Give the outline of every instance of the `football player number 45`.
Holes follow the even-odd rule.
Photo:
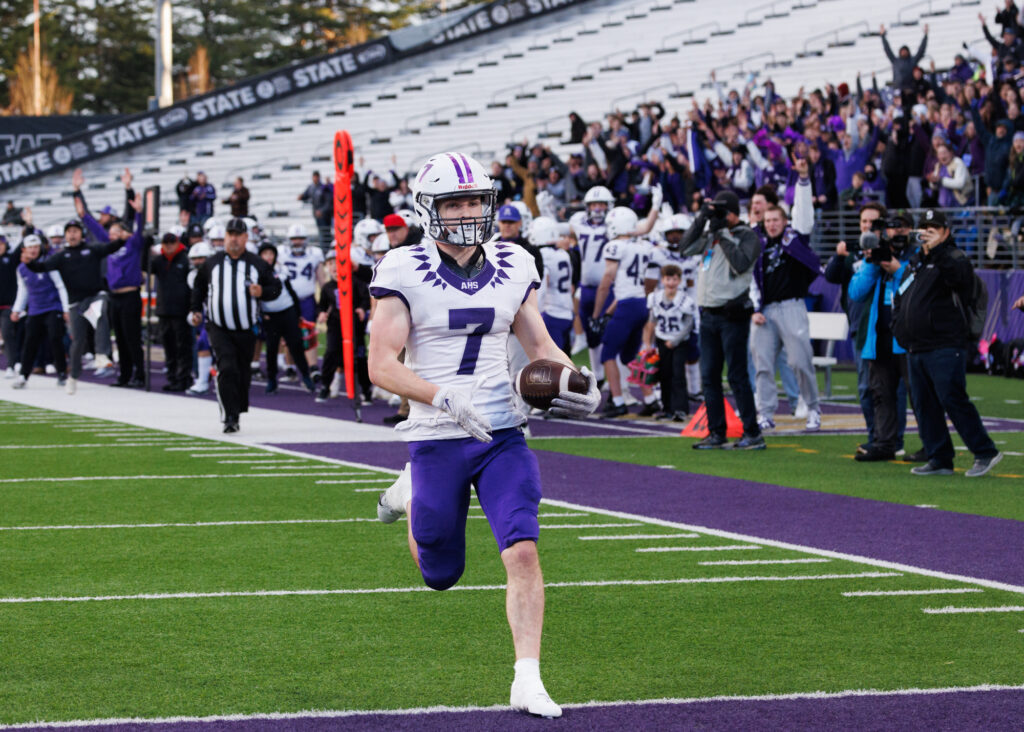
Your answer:
[[[469,330],[460,365],[457,371],[457,375],[472,375],[475,370],[481,346],[483,336],[490,331],[495,319],[495,310],[491,308],[464,308],[449,310],[449,329],[456,331]]]

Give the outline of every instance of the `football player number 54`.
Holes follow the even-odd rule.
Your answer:
[[[495,310],[491,308],[464,308],[449,310],[449,329],[459,331],[471,329],[466,338],[466,343],[460,365],[457,371],[457,375],[472,375],[475,370],[481,346],[483,336],[490,331],[495,319]]]

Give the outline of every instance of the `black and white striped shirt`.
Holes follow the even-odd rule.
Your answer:
[[[257,300],[271,301],[280,295],[281,285],[268,264],[256,255],[246,251],[238,259],[233,259],[224,252],[219,252],[210,258],[197,270],[192,293],[192,312],[201,312],[205,302],[206,314],[214,324],[226,330],[243,331],[252,329],[259,320]],[[260,284],[263,290],[260,298],[254,298],[249,291],[250,284]]]

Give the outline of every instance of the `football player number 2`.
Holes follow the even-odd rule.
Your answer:
[[[480,350],[483,336],[490,331],[495,319],[495,310],[491,308],[464,308],[449,310],[449,329],[455,331],[469,330],[460,365],[457,371],[457,375],[470,375],[474,373]]]

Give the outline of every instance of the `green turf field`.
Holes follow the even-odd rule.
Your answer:
[[[389,527],[374,521],[376,494],[392,480],[390,474],[131,427],[119,435],[110,423],[0,403],[0,447],[0,475],[0,723],[122,717],[507,704],[513,658],[504,612],[503,571],[485,520],[469,520],[467,570],[456,591],[426,591],[407,552],[404,522]],[[1024,654],[1006,650],[1021,641],[1019,613],[928,615],[922,607],[1019,605],[1020,595],[878,567],[579,509],[545,504],[541,512],[541,555],[548,587],[543,662],[548,690],[559,703],[871,688],[940,687],[1021,682]],[[542,446],[645,462],[642,452],[662,441],[660,440],[547,440]],[[679,466],[713,474],[715,457],[746,465],[762,480],[775,480],[767,462],[801,460],[807,453],[781,448],[758,455],[712,456],[697,466],[687,448]],[[944,589],[972,592],[929,596],[843,596],[842,592]],[[995,514],[1013,503],[1008,493],[985,504]],[[814,437],[815,445],[850,443],[850,438]],[[784,564],[721,564],[717,562],[801,560]],[[1012,481],[991,480],[982,484],[991,492]],[[64,445],[58,449],[21,449],[30,445]],[[828,473],[848,469],[838,457]]]

